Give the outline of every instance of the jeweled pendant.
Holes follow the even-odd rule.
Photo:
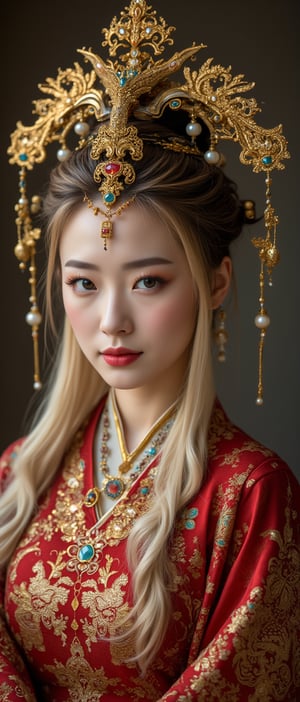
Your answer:
[[[107,496],[112,499],[116,499],[121,496],[124,491],[125,487],[124,483],[121,479],[117,478],[113,478],[113,479],[108,480],[104,488],[104,491]]]
[[[99,489],[97,487],[93,487],[87,492],[84,498],[83,503],[86,507],[91,507],[95,505],[98,501],[100,493]]]
[[[79,548],[77,553],[77,557],[80,562],[88,562],[92,560],[95,554],[95,550],[92,544],[88,543],[86,544],[85,544]]]
[[[101,237],[106,239],[107,238],[111,238],[112,234],[112,222],[109,220],[105,220],[102,222],[101,229]]]

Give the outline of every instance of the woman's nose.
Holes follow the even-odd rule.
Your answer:
[[[102,333],[112,336],[114,335],[131,333],[133,328],[133,324],[124,293],[120,292],[111,292],[106,294],[102,302],[101,316],[100,321],[100,329]]]

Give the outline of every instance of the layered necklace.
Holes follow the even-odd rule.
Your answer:
[[[177,403],[173,403],[169,409],[158,419],[135,449],[131,452],[127,451],[124,437],[116,406],[114,395],[112,395],[113,418],[119,445],[122,461],[118,468],[116,476],[111,474],[108,464],[108,460],[110,452],[108,443],[111,438],[111,432],[109,410],[107,404],[103,411],[102,425],[103,427],[101,440],[100,459],[99,467],[101,476],[101,487],[92,487],[86,494],[83,503],[86,507],[92,507],[97,503],[102,494],[112,500],[116,500],[129,490],[132,484],[158,453],[168,434],[174,420]],[[138,456],[140,456],[140,460],[135,463]]]

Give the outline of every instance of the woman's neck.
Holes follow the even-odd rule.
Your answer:
[[[149,430],[159,418],[177,399],[178,393],[173,391],[168,394],[156,395],[153,398],[149,398],[149,393],[145,393],[142,389],[124,390],[116,389],[114,392],[116,403],[122,424],[127,449],[130,453],[137,447]]]

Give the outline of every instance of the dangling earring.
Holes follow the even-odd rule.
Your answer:
[[[219,362],[225,362],[226,358],[225,346],[228,340],[228,335],[226,331],[225,325],[226,315],[224,308],[220,307],[217,311],[215,315],[214,332],[214,337],[216,345],[218,350],[217,354],[217,358]]]

